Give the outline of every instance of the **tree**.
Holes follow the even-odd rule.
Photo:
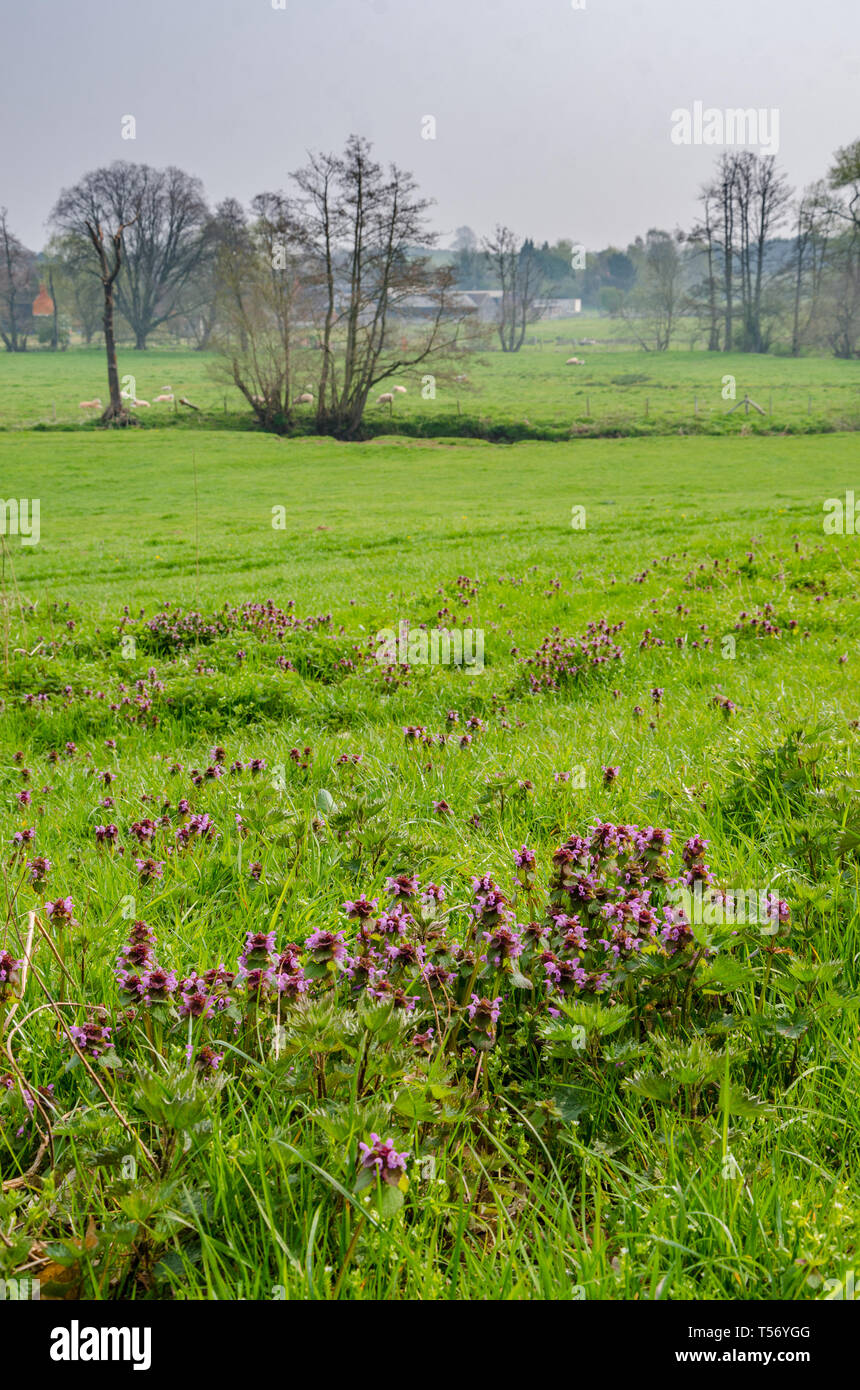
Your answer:
[[[527,240],[520,244],[516,235],[509,227],[497,225],[493,236],[485,239],[483,245],[486,258],[495,275],[502,292],[497,329],[503,352],[517,352],[522,348],[527,326],[540,318],[540,312],[535,306],[539,291],[537,262],[533,242]]]
[[[59,296],[64,305],[64,314],[77,326],[86,344],[90,345],[94,335],[98,332],[103,309],[103,292],[89,240],[84,241],[77,235],[68,233],[50,238],[45,252]],[[52,295],[56,306],[58,300]]]
[[[178,312],[180,296],[205,250],[203,231],[208,215],[200,181],[172,166],[160,171],[145,164],[117,161],[86,176],[79,187],[97,185],[103,223],[127,228],[123,250],[123,265],[115,287],[116,305],[134,333],[136,349],[145,350],[148,336]]]
[[[200,180],[171,165],[162,171],[147,166],[118,162],[109,168],[109,185],[114,191],[113,208],[118,219],[123,221],[129,208],[139,209],[126,238],[125,262],[117,284],[117,305],[135,334],[135,348],[145,350],[148,336],[177,312],[180,295],[197,267],[206,247],[202,233],[208,214]]]
[[[386,171],[373,157],[369,142],[352,135],[342,155],[318,154],[292,176],[299,192],[298,213],[300,248],[304,254],[306,301],[317,329],[319,358],[316,425],[318,432],[348,437],[358,433],[370,392],[381,380],[464,351],[460,336],[469,316],[458,304],[451,267],[436,268],[414,248],[436,243],[425,225],[429,202],[419,196],[413,176],[393,165]],[[418,296],[430,307],[426,317],[410,336],[390,332],[400,310],[407,310]]]
[[[852,358],[858,354],[860,341],[860,139],[836,151],[833,164],[828,174],[828,187],[835,193],[844,195],[832,198],[830,205],[834,216],[845,224],[843,233],[833,242],[831,260],[833,274],[830,289],[831,320],[830,343],[835,355],[841,358]]]
[[[32,275],[35,258],[32,252],[28,251],[9,228],[7,208],[0,208],[0,302],[3,306],[0,321],[0,334],[7,352],[26,352],[28,333],[31,323],[28,300],[32,289]]]
[[[101,418],[104,424],[127,425],[132,419],[122,400],[117,363],[114,319],[115,307],[114,297],[116,281],[123,263],[123,236],[138,214],[139,208],[129,203],[123,213],[124,220],[117,220],[114,210],[116,206],[115,183],[110,170],[101,169],[86,175],[78,184],[62,191],[50,217],[59,231],[79,239],[88,238],[103,293],[103,328],[107,363],[109,403]]]
[[[714,190],[707,186],[700,191],[700,201],[702,205],[702,220],[696,224],[688,235],[687,240],[698,256],[704,259],[705,278],[692,287],[689,297],[690,304],[706,320],[708,338],[707,343],[709,351],[718,351],[720,344],[719,309],[718,305],[719,295],[717,279],[718,261],[718,249],[714,220]]]
[[[682,262],[678,247],[683,238],[681,233],[672,234],[658,229],[650,229],[641,250],[641,265],[636,286],[629,296],[621,300],[619,312],[626,322],[631,325],[641,345],[647,350],[666,351],[670,346],[682,299]]]
[[[223,235],[217,257],[219,327],[215,338],[230,380],[240,390],[264,428],[284,432],[294,423],[293,392],[297,369],[308,373],[313,367],[308,355],[298,363],[296,343],[305,267],[301,231],[293,204],[282,194],[262,194],[253,201],[254,220],[250,228],[238,203],[223,208]]]
[[[809,332],[817,317],[829,243],[833,228],[833,216],[828,204],[826,185],[819,181],[805,190],[795,209],[795,233],[792,258],[786,269],[793,280],[791,350],[793,356],[798,356]]]
[[[453,253],[452,266],[457,285],[465,289],[476,289],[484,287],[485,277],[485,270],[477,236],[469,226],[462,226],[457,229],[450,247]]]

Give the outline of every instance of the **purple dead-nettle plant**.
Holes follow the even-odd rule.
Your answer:
[[[111,1048],[111,1038],[112,1028],[93,1021],[89,1021],[82,1025],[70,1025],[69,1032],[71,1038],[79,1051],[90,1058],[97,1059]]]
[[[394,1187],[400,1187],[405,1176],[407,1163],[410,1156],[408,1152],[398,1153],[392,1139],[383,1141],[377,1133],[371,1132],[369,1142],[359,1141],[359,1164],[362,1169]]]

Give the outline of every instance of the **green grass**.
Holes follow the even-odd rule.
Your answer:
[[[32,911],[38,912],[27,991],[7,1023],[0,1073],[17,1067],[30,1088],[53,1086],[48,1150],[14,1089],[0,1105],[1,1203],[0,1277],[28,1267],[89,1297],[191,1298],[814,1299],[857,1262],[858,1049],[857,695],[858,537],[824,534],[822,502],[857,486],[852,437],[614,440],[512,445],[389,438],[352,446],[211,430],[6,435],[0,438],[1,495],[41,499],[41,543],[5,539],[0,840],[6,861],[4,945],[20,958]],[[407,1045],[412,1031],[436,1025],[425,1000],[407,1028],[339,1001],[286,1011],[276,1046],[272,1018],[247,1009],[212,1028],[225,1055],[221,1084],[188,1082],[185,1024],[142,1013],[123,1024],[112,968],[135,915],[154,927],[160,960],[179,974],[237,960],[247,930],[276,929],[279,946],[323,929],[354,931],[340,905],[363,892],[385,899],[385,876],[409,871],[446,886],[452,936],[468,941],[472,875],[487,873],[512,894],[514,852],[526,843],[537,855],[537,895],[518,901],[519,921],[542,909],[556,845],[599,821],[671,827],[676,847],[699,832],[721,885],[772,887],[791,907],[791,922],[776,939],[745,929],[664,982],[636,978],[617,995],[633,1012],[615,1035],[598,1037],[611,1004],[605,995],[585,1053],[541,1040],[543,991],[488,977],[478,990],[505,995],[496,1046],[479,1058],[459,1041],[425,1059]],[[380,628],[438,623],[443,608],[485,632],[485,672],[414,666],[392,683],[359,653]],[[332,620],[270,640],[230,619],[215,640],[163,649],[136,616],[167,601],[205,613],[266,601]],[[599,618],[622,622],[623,661],[559,691],[529,694],[520,663],[554,630],[572,638]],[[159,831],[160,884],[139,885],[130,825],[184,798],[215,821],[220,837],[168,855],[174,831]],[[374,1130],[410,1153],[408,1193],[398,1210],[368,1208],[355,1186],[357,1143]],[[63,1026],[103,1004],[116,1030],[118,1067],[74,1066]],[[444,732],[449,709],[483,722],[469,747],[409,744],[405,724]],[[10,837],[29,825],[53,866],[44,892],[29,885]],[[264,758],[267,772],[192,783],[216,743],[231,761]],[[48,924],[43,896],[73,896],[77,928]],[[757,637],[739,618],[768,604],[782,635]],[[95,825],[117,823],[124,856],[95,845]],[[571,528],[571,507],[586,507],[586,529]],[[140,680],[151,706],[130,704]],[[106,789],[92,770],[117,773]]]
[[[521,439],[565,440],[572,437],[679,434],[802,433],[856,429],[860,423],[860,363],[815,357],[792,358],[682,350],[651,354],[604,336],[596,347],[572,347],[572,340],[609,332],[608,320],[581,320],[537,324],[528,344],[518,354],[503,354],[495,345],[466,365],[467,383],[459,386],[440,377],[434,399],[423,398],[423,371],[405,379],[408,395],[397,397],[393,409],[375,404],[386,383],[372,393],[365,420],[369,431],[426,435],[469,435],[507,441]],[[81,412],[79,401],[106,397],[104,357],[100,349],[75,349],[64,353],[32,352],[12,360],[8,354],[0,355],[0,429],[93,427],[93,412]],[[120,375],[134,374],[138,396],[152,402],[166,384],[201,408],[202,417],[176,404],[154,405],[136,412],[146,425],[254,429],[253,416],[236,388],[217,379],[214,355],[158,348],[139,353],[125,347],[119,354]],[[297,407],[298,427],[312,428],[313,408]],[[743,408],[728,412],[748,393],[766,414]],[[735,398],[722,396],[726,375],[735,378]],[[582,368],[564,365],[571,354],[585,359]]]

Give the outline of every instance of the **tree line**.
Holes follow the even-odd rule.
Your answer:
[[[232,197],[210,209],[199,180],[173,166],[162,169],[121,161],[92,171],[61,193],[51,213],[51,237],[40,256],[23,246],[0,208],[0,338],[8,353],[28,350],[36,325],[30,300],[43,282],[51,308],[35,330],[41,344],[57,350],[66,345],[71,323],[89,344],[100,333],[106,349],[110,398],[105,423],[126,423],[130,411],[120,392],[115,358],[118,333],[144,351],[152,334],[169,332],[216,353],[224,379],[233,382],[266,429],[290,429],[297,403],[313,403],[320,432],[355,434],[370,395],[380,381],[433,364],[433,376],[453,372],[462,356],[496,335],[502,351],[519,351],[547,296],[578,297],[616,317],[646,350],[663,351],[683,332],[711,351],[828,350],[846,359],[860,355],[860,140],[837,151],[828,175],[797,196],[773,158],[745,150],[724,153],[699,197],[699,217],[689,231],[652,229],[627,247],[589,253],[569,240],[542,246],[502,225],[482,240],[464,226],[444,253],[428,225],[430,204],[407,171],[378,163],[368,142],[354,135],[340,154],[314,154],[282,190],[260,193],[246,209]],[[489,328],[465,290],[495,289],[493,324]]]

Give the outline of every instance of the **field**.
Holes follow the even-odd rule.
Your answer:
[[[520,353],[503,354],[492,339],[489,350],[455,369],[469,379],[458,386],[451,377],[438,379],[435,398],[425,398],[422,372],[406,378],[408,394],[397,399],[392,413],[375,398],[388,388],[384,381],[373,394],[366,418],[369,432],[483,437],[495,441],[679,434],[806,433],[860,429],[860,378],[856,362],[822,358],[786,358],[677,349],[667,353],[647,353],[608,334],[620,332],[608,319],[585,315],[581,319],[537,324]],[[7,360],[0,359],[0,429],[94,427],[91,413],[79,410],[79,401],[106,396],[103,351],[74,348],[65,353],[34,352],[22,356],[13,373]],[[127,348],[119,354],[120,373],[134,375],[138,395],[151,402],[168,386],[200,407],[201,415],[175,404],[152,405],[137,412],[147,426],[254,428],[251,412],[235,387],[218,379],[215,354],[155,347],[142,353]],[[298,428],[312,429],[313,407],[297,407]],[[764,412],[738,407],[746,393]],[[734,395],[723,396],[725,376],[734,378]],[[585,366],[565,366],[571,355],[582,357]],[[595,346],[578,346],[583,338],[598,338]]]
[[[5,537],[2,771],[5,985],[0,981],[1,1276],[38,1275],[46,1298],[815,1299],[831,1295],[857,1261],[858,1066],[858,537],[824,532],[824,503],[857,484],[853,436],[626,439],[514,444],[390,437],[349,445],[211,427],[118,432],[9,431],[0,437],[3,497],[40,499],[39,544]],[[377,634],[401,625],[483,633],[483,670],[421,662],[421,644],[380,663]],[[1,390],[5,422],[43,408],[45,359],[33,356]],[[179,373],[153,352],[138,389],[194,389],[208,405],[203,364],[188,354]],[[706,884],[704,913],[685,927],[667,906],[680,873]],[[753,922],[709,902],[708,882],[732,895],[767,889],[767,914]],[[97,383],[73,352],[58,363],[67,397],[90,395]],[[554,410],[536,349],[519,363],[539,409]],[[803,379],[849,392],[844,364],[812,363]],[[802,364],[759,361],[755,370],[783,373]]]

